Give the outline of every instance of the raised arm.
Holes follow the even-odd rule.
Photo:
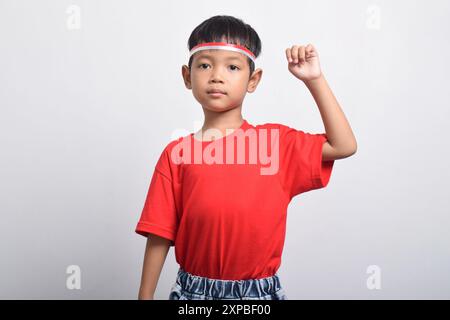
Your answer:
[[[324,125],[328,141],[324,143],[322,150],[322,161],[340,159],[348,157],[354,154],[357,149],[357,143],[350,126],[338,102],[328,84],[320,68],[319,57],[317,52],[313,45],[309,44],[306,46],[295,45],[290,48],[286,49],[286,57],[288,61],[288,69],[294,76],[303,81],[312,95],[319,109]]]
[[[306,81],[305,84],[312,95],[319,109],[326,133],[328,141],[324,143],[322,151],[322,161],[340,159],[348,157],[354,154],[357,149],[357,143],[350,126],[340,106],[322,73],[319,78],[312,80]]]
[[[141,281],[138,298],[140,300],[153,300],[157,284],[170,247],[170,240],[152,234],[148,234],[147,240],[143,264]]]

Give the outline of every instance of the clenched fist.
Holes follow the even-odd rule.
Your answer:
[[[316,50],[312,44],[308,44],[307,46],[295,45],[290,48],[286,49],[286,57],[288,61],[288,70],[296,77],[304,82],[316,79],[320,77],[322,73],[321,71],[318,54]]]

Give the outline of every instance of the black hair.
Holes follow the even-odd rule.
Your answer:
[[[248,49],[257,57],[260,55],[262,47],[261,41],[255,30],[248,24],[244,23],[241,19],[226,15],[216,15],[204,21],[193,30],[189,38],[188,43],[189,52],[196,45],[207,42],[220,42],[224,39],[228,43],[245,46]],[[250,77],[256,68],[254,63],[248,56],[247,59],[250,69]],[[188,65],[190,71],[194,56],[191,56]]]

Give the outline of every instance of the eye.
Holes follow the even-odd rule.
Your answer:
[[[239,67],[238,67],[234,65],[229,66],[231,67],[233,71],[235,70],[239,70]],[[234,66],[235,69],[233,69]]]
[[[201,66],[207,66],[208,64],[203,63],[198,66],[201,68],[203,67]]]

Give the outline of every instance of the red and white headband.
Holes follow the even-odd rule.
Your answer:
[[[255,63],[256,56],[249,50],[243,46],[224,42],[209,42],[205,43],[202,43],[198,45],[193,47],[190,51],[189,57],[190,57],[194,54],[199,51],[205,50],[218,49],[227,50],[241,53],[247,56],[248,57]]]

